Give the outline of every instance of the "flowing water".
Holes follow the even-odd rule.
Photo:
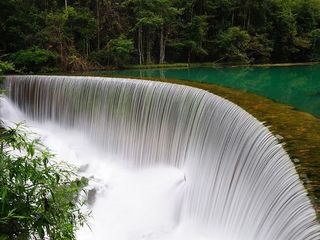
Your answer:
[[[162,69],[121,70],[117,71],[97,72],[101,74],[140,77],[153,77],[167,79],[180,79],[206,83],[210,83],[242,90],[254,93],[267,97],[276,101],[290,105],[300,110],[308,112],[320,118],[320,64],[315,65],[294,66],[284,67],[247,67],[197,68]]]
[[[157,239],[166,240],[199,240],[203,239],[224,240],[259,240],[320,239],[320,230],[314,211],[292,163],[282,147],[264,125],[237,106],[219,97],[202,90],[189,87],[170,84],[136,80],[84,77],[42,76],[7,76],[8,97],[2,100],[0,116],[7,123],[25,120],[59,156],[79,166],[83,175],[92,176],[91,187],[96,194],[89,202],[93,213],[91,224],[92,231],[83,228],[78,234],[78,239],[147,240]]]

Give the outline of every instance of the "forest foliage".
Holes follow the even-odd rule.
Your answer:
[[[76,71],[109,66],[120,66],[128,64],[142,64],[184,62],[221,62],[244,63],[267,63],[320,61],[320,0],[314,0],[49,0],[38,1],[34,0],[0,0],[0,61],[10,61],[20,70],[26,72],[47,72],[51,70]]]
[[[62,240],[66,239],[70,240],[75,239],[76,229],[86,223],[87,214],[82,209],[82,205],[85,204],[85,195],[81,199],[80,194],[89,181],[85,178],[79,178],[72,167],[68,164],[56,161],[53,154],[46,148],[41,143],[38,139],[30,139],[31,134],[21,124],[15,127],[6,129],[0,128],[0,235],[0,239],[3,240],[49,239]]]

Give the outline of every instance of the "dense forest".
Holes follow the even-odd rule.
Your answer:
[[[13,63],[15,68],[25,72],[72,71],[102,68],[109,66],[121,66],[129,64],[137,64],[193,62],[269,63],[319,61],[320,57],[320,0],[314,0],[41,0],[0,0],[0,16],[1,20],[0,35],[0,63],[10,69]]]

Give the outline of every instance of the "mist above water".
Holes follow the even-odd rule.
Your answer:
[[[31,120],[6,99],[1,99],[0,115],[7,126],[14,126],[14,123],[23,122],[35,133],[50,150],[57,154],[56,158],[71,163],[79,168],[79,174],[91,179],[88,189],[91,196],[88,206],[83,211],[92,211],[89,220],[90,229],[87,227],[81,228],[77,235],[78,240],[93,239],[111,239],[116,240],[139,239],[173,239],[205,239],[197,229],[187,222],[181,223],[180,216],[186,184],[185,176],[182,170],[176,168],[165,166],[143,169],[138,169],[116,162],[102,150],[96,147],[82,134],[73,130],[63,129],[51,122],[44,124]]]

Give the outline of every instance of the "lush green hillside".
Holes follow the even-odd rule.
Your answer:
[[[82,70],[90,68],[104,68],[108,66],[121,66],[127,64],[143,64],[173,62],[224,62],[247,63],[291,62],[319,61],[320,57],[320,1],[316,0],[179,0],[56,0],[49,1],[21,0],[0,0],[0,7],[0,61],[10,61],[14,63],[16,68],[26,72],[44,72],[60,70]]]

